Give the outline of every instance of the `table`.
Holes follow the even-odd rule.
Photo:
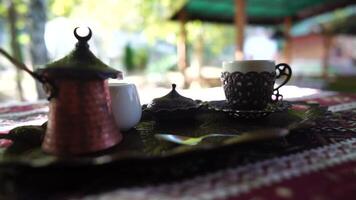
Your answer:
[[[316,95],[302,98],[308,102],[318,102],[334,113],[317,122],[316,126],[307,130],[316,133],[318,145],[305,151],[252,163],[246,165],[222,169],[214,172],[168,183],[157,183],[153,185],[115,189],[104,193],[87,195],[65,196],[74,199],[128,199],[132,200],[163,199],[227,199],[231,200],[244,199],[345,199],[354,199],[356,195],[356,94],[321,92]],[[37,103],[17,104],[0,106],[0,133],[5,134],[13,127],[28,124],[39,124],[44,123],[48,109],[46,102],[35,102]],[[7,145],[5,141],[1,145]]]

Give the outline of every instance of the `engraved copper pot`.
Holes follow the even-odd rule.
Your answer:
[[[111,108],[110,95],[106,78],[116,78],[121,77],[121,72],[113,69],[103,63],[97,58],[93,54],[89,49],[87,42],[91,37],[92,34],[90,28],[88,36],[82,37],[76,33],[77,27],[73,33],[78,40],[75,48],[70,54],[63,58],[46,66],[45,68],[37,70],[35,73],[47,87],[50,94],[49,97],[49,112],[47,128],[42,147],[45,152],[57,155],[74,155],[85,154],[102,150],[109,148],[119,143],[122,139],[122,135],[114,121]]]

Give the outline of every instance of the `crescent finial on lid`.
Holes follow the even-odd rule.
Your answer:
[[[78,42],[76,46],[79,47],[84,47],[88,48],[90,46],[86,43],[91,39],[92,35],[92,32],[90,28],[88,27],[87,27],[89,32],[88,33],[86,36],[82,36],[78,35],[77,30],[81,27],[76,27],[74,30],[74,36],[77,38]]]

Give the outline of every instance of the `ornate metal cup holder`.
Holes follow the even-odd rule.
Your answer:
[[[286,101],[281,101],[270,103],[269,103],[265,109],[259,110],[239,110],[231,108],[227,101],[226,100],[222,100],[220,101],[211,101],[207,103],[208,105],[208,109],[211,110],[219,112],[225,113],[234,118],[241,119],[260,119],[266,117],[272,113],[283,112],[287,111],[288,109],[291,105],[292,104]]]

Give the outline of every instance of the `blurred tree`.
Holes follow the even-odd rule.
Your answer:
[[[82,3],[83,0],[48,0],[48,2],[50,9],[50,14],[53,15],[49,17],[60,16],[65,16],[67,17],[71,15],[73,10]],[[100,1],[97,2],[100,3]]]
[[[162,39],[173,44],[176,43],[176,36],[179,31],[179,27],[177,22],[169,21],[170,16],[186,2],[186,0],[161,0],[155,1],[147,0],[143,0],[143,2],[139,5],[137,10],[142,17],[142,24],[144,28],[143,31],[149,40],[153,41],[157,39]]]
[[[164,41],[174,45],[176,44],[176,36],[179,32],[179,23],[169,20],[170,16],[184,4],[186,0],[129,0],[131,1],[119,0],[115,1],[111,0],[103,0],[99,1],[93,0],[50,0],[50,9],[53,16],[67,16],[78,22],[89,24],[99,30],[104,35],[106,41],[113,41],[115,36],[113,32],[121,31],[142,33],[152,46],[158,41]],[[208,24],[197,21],[187,23],[188,41],[188,46],[195,46],[199,40],[197,38],[204,37],[204,54],[209,54],[209,56],[204,56],[204,61],[218,57],[227,46],[234,45],[234,30],[233,26],[226,25]],[[102,44],[104,46],[111,44]],[[160,60],[152,60],[158,62]],[[230,57],[233,58],[233,53]]]
[[[140,71],[143,72],[145,70],[148,63],[148,58],[149,60],[148,54],[148,50],[145,48],[141,48],[136,50],[135,49],[134,60],[135,69]]]
[[[54,15],[61,16],[65,15],[83,21],[83,16],[85,16],[85,21],[90,22],[99,26],[104,30],[111,32],[119,30],[133,32],[142,32],[150,42],[154,43],[158,40],[163,40],[173,44],[176,44],[176,35],[179,31],[178,22],[170,21],[169,17],[184,4],[186,0],[132,0],[128,1],[120,0],[116,1],[108,0],[94,1],[96,0],[68,0],[64,1],[60,0],[51,0],[51,11]],[[203,32],[206,41],[212,41],[215,45],[209,46],[213,53],[220,53],[225,46],[230,44],[234,44],[234,30],[232,26],[211,24],[205,24],[199,21],[195,21],[187,24],[188,34],[188,38],[190,42],[194,42],[199,35]]]
[[[137,71],[142,72],[145,70],[148,63],[148,51],[146,48],[142,48],[134,49],[129,43],[127,44],[126,45],[124,51],[123,59],[123,63],[127,71],[130,72]]]
[[[10,33],[10,47],[13,55],[18,61],[24,62],[22,50],[22,45],[26,44],[30,45],[31,54],[31,58],[32,64],[34,68],[38,65],[47,63],[47,51],[45,47],[44,36],[44,29],[46,21],[46,11],[45,0],[5,0],[5,4],[0,5],[0,16],[6,15]],[[23,88],[21,84],[23,77],[23,71],[16,69],[16,86],[21,100],[24,100],[23,93]],[[43,98],[45,96],[41,85],[36,83],[39,98]],[[27,22],[28,26],[26,27]]]
[[[235,41],[235,30],[233,26],[220,24],[203,23],[200,21],[192,21],[186,24],[188,49],[188,54],[196,54],[193,56],[188,55],[188,58],[201,57],[196,59],[201,61],[198,63],[202,65],[212,61],[216,60],[219,55],[221,55],[225,48],[234,45]],[[143,17],[143,31],[149,40],[149,41],[162,40],[166,41],[172,44],[176,43],[178,32],[179,34],[179,23],[169,20],[172,14],[182,6],[185,2],[185,0],[180,0],[176,1],[172,0],[160,0],[156,1],[144,0],[140,7],[139,11]],[[188,48],[193,46],[200,47],[193,50]],[[234,54],[231,54],[231,59],[233,59]],[[202,54],[207,54],[210,56],[205,56]],[[205,41],[201,41],[203,37]]]
[[[20,61],[23,61],[23,58],[21,50],[21,46],[19,42],[19,29],[18,25],[19,21],[19,11],[18,9],[22,2],[14,0],[9,0],[7,1],[8,7],[8,13],[7,13],[9,25],[10,33],[11,47],[12,53],[14,57],[15,58]],[[22,79],[23,75],[22,71],[20,69],[16,69],[16,84],[20,100],[24,100],[23,92],[23,88],[21,84]]]
[[[123,62],[124,66],[128,72],[132,72],[134,69],[135,68],[134,63],[134,53],[132,48],[130,44],[128,44],[130,43],[126,44],[123,57]]]
[[[143,31],[148,38],[152,40],[158,39],[162,39],[173,44],[176,42],[176,36],[179,31],[179,27],[177,22],[171,21],[170,22],[169,17],[187,1],[183,0],[161,0],[155,1],[147,0],[143,0],[143,3],[140,4],[139,11],[143,18]],[[203,36],[205,45],[213,54],[220,54],[225,47],[229,45],[234,45],[234,27],[230,25],[215,24],[207,23],[203,23],[200,21],[192,21],[187,24],[187,35],[189,43],[193,43],[198,42],[197,38]]]
[[[40,65],[45,65],[48,61],[48,55],[44,39],[45,26],[47,19],[47,11],[46,0],[31,0],[29,3],[29,10],[28,17],[29,15],[28,26],[29,32],[31,40],[30,45],[31,60],[34,70]],[[36,81],[36,85],[38,96],[41,99],[46,97],[46,96],[42,87],[42,84]]]

